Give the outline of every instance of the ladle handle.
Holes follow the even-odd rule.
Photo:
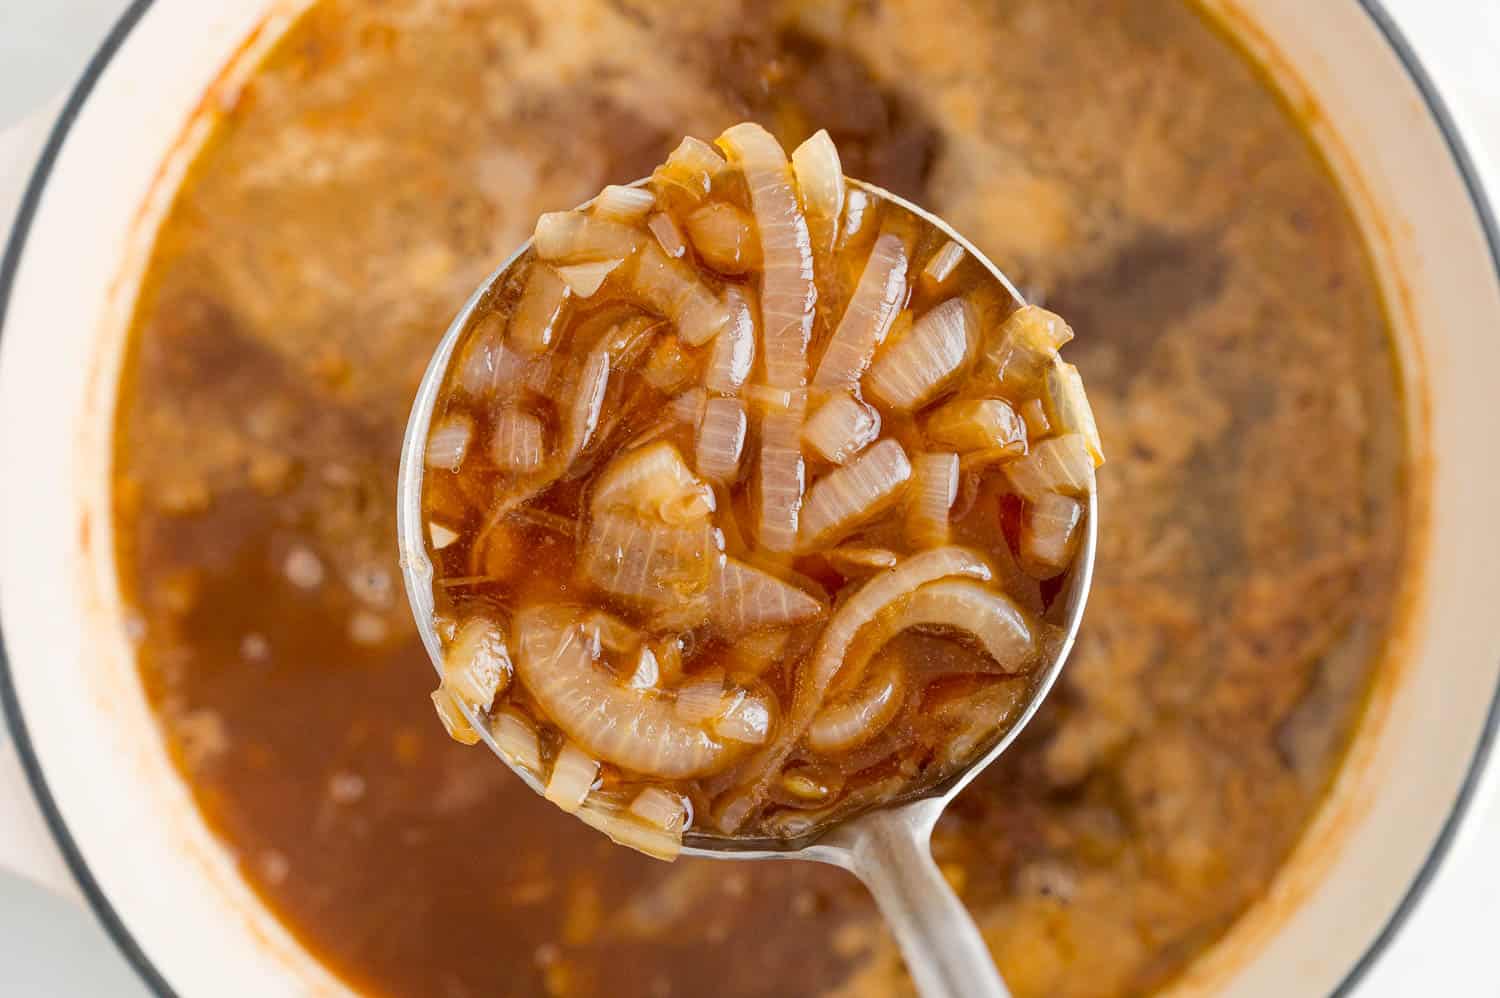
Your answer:
[[[935,800],[869,813],[857,820],[858,831],[847,842],[851,870],[866,885],[895,936],[908,969],[922,998],[1009,998],[1009,992],[1002,981],[978,928],[932,858],[929,838],[941,804]]]

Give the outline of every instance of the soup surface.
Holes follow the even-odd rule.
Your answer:
[[[743,117],[766,122],[789,147],[826,126],[852,174],[893,189],[943,215],[1080,335],[1073,349],[1112,456],[1102,473],[1100,562],[1084,632],[1058,687],[1023,739],[952,806],[934,847],[1019,995],[1128,995],[1153,991],[1216,939],[1267,885],[1330,781],[1391,623],[1403,548],[1398,397],[1381,304],[1351,215],[1291,116],[1235,49],[1180,0],[1012,0],[771,4],[486,0],[319,1],[230,102],[161,229],[135,322],[118,422],[116,506],[123,581],[135,607],[142,679],[187,782],[248,879],[307,947],[355,988],[377,995],[878,995],[910,992],[897,957],[861,888],[840,872],[806,864],[657,863],[614,845],[537,797],[487,754],[455,747],[431,720],[429,668],[400,589],[393,534],[395,469],[408,406],[432,346],[470,290],[527,235],[536,217],[648,172],[684,134],[712,135]]]

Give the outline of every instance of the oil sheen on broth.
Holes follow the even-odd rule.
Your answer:
[[[472,745],[483,725],[509,763],[545,786],[545,797],[626,846],[674,859],[685,831],[741,838],[803,839],[866,808],[931,789],[961,770],[1010,728],[1062,638],[1051,617],[1079,543],[1102,446],[1078,371],[1057,353],[1074,333],[1058,315],[1025,305],[956,241],[906,208],[846,182],[835,146],[821,129],[789,155],[763,126],[745,121],[709,143],[686,137],[642,187],[609,186],[585,208],[542,214],[532,242],[478,303],[452,349],[426,439],[421,500],[443,677],[432,699],[450,735]],[[899,642],[909,631],[928,637],[920,646]]]
[[[1212,943],[1266,887],[1328,785],[1393,621],[1404,538],[1396,378],[1381,303],[1350,213],[1293,119],[1235,48],[1178,0],[1041,0],[780,6],[482,2],[327,3],[316,4],[226,109],[161,229],[136,319],[119,416],[116,506],[123,582],[139,616],[141,676],[194,798],[262,896],[309,949],[355,988],[376,994],[904,994],[901,964],[860,887],[839,872],[806,864],[656,863],[614,845],[536,796],[489,756],[454,746],[431,720],[429,672],[395,576],[394,481],[403,425],[437,330],[545,211],[572,207],[612,181],[644,175],[686,134],[711,135],[747,116],[768,124],[789,147],[826,126],[850,174],[885,186],[939,213],[1080,334],[1072,349],[1109,440],[1099,558],[1087,624],[1061,681],[1025,737],[950,808],[935,837],[936,852],[1019,995],[1125,995],[1153,991]]]

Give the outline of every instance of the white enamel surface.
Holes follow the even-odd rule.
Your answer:
[[[170,984],[183,995],[279,995],[338,991],[335,981],[302,954],[238,879],[232,861],[204,829],[167,760],[138,688],[112,594],[107,518],[102,511],[111,369],[144,232],[131,244],[135,213],[199,97],[268,5],[258,0],[158,0],[103,77],[70,134],[33,226],[0,343],[0,465],[10,478],[0,493],[0,621],[28,728],[63,817],[105,895]],[[1368,728],[1326,811],[1267,899],[1179,986],[1183,994],[1224,989],[1235,995],[1326,994],[1347,972],[1397,906],[1438,833],[1471,757],[1500,669],[1500,627],[1480,626],[1500,603],[1500,540],[1474,528],[1500,505],[1500,479],[1479,464],[1494,449],[1488,373],[1500,369],[1500,290],[1462,185],[1415,89],[1385,42],[1353,3],[1239,0],[1293,66],[1338,132],[1338,165],[1358,164],[1367,218],[1391,234],[1382,263],[1405,278],[1413,323],[1402,333],[1421,355],[1429,384],[1434,497],[1425,607],[1384,721]],[[92,510],[89,550],[79,542],[84,510]]]

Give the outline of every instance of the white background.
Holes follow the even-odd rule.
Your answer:
[[[0,991],[27,998],[34,995],[133,998],[143,992],[82,907],[82,899],[49,839],[5,732],[0,731],[0,870],[11,869],[25,877],[0,876]],[[1500,966],[1496,959],[1500,921],[1500,762],[1495,761],[1448,860],[1417,911],[1360,989],[1360,998],[1500,996]],[[124,5],[125,0],[0,0],[0,233],[6,232],[38,149],[68,87]],[[1386,5],[1421,56],[1459,122],[1491,192],[1500,195],[1500,0],[1386,0]]]

